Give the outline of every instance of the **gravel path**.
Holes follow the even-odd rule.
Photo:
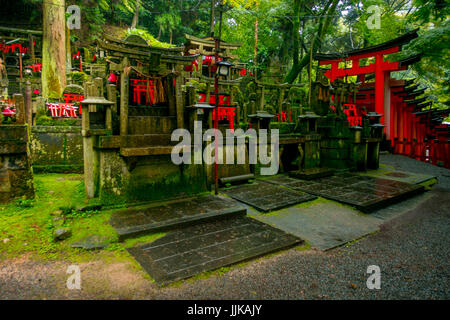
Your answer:
[[[311,250],[302,251],[291,249],[274,256],[256,260],[220,275],[216,273],[206,279],[185,281],[176,286],[161,288],[147,278],[144,272],[128,261],[111,260],[107,262],[101,259],[87,263],[79,264],[82,272],[82,291],[72,291],[65,288],[67,261],[39,263],[25,257],[12,261],[0,261],[0,299],[42,298],[53,299],[65,298],[86,299],[301,299],[450,299],[449,279],[450,215],[450,191],[441,187],[448,187],[448,171],[415,163],[405,165],[403,159],[397,160],[395,156],[382,156],[383,163],[394,165],[400,170],[409,171],[416,167],[417,172],[439,174],[441,183],[430,192],[432,196],[412,210],[382,225],[381,231],[358,241],[351,245],[326,252]],[[367,277],[366,270],[369,265],[378,265],[381,270],[381,290],[369,290],[366,286]]]

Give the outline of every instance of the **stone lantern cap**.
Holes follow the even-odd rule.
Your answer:
[[[112,105],[115,103],[105,99],[104,97],[89,97],[91,98],[87,98],[82,101],[81,100],[81,104],[95,105]]]
[[[360,126],[351,126],[350,129],[357,130],[361,130],[364,128]]]
[[[383,115],[376,112],[368,112],[366,115],[366,117],[372,118],[373,117],[382,117]]]
[[[194,105],[190,107],[194,108],[198,108],[203,109],[203,108],[208,109],[214,109],[215,107],[215,106],[208,103],[197,103]]]
[[[370,127],[375,128],[384,128],[385,126],[381,124],[377,123],[378,124],[374,124],[370,125]]]
[[[314,119],[321,118],[321,117],[313,112],[308,111],[308,112],[304,113],[306,114],[300,115],[297,117],[300,119]]]
[[[220,67],[221,66],[229,67],[233,67],[234,65],[233,63],[226,61],[219,61],[215,64]]]
[[[256,114],[248,115],[249,118],[267,119],[269,119],[275,117],[274,115],[267,113],[269,112],[263,111],[257,111],[257,113]]]

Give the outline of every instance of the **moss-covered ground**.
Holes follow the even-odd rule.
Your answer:
[[[105,263],[114,263],[125,261],[131,264],[132,270],[143,270],[138,264],[127,252],[126,248],[150,242],[162,237],[164,233],[146,235],[118,242],[117,234],[108,222],[111,216],[112,210],[100,211],[80,211],[75,208],[90,206],[97,204],[84,199],[84,184],[81,174],[62,174],[52,173],[50,174],[34,174],[36,196],[34,200],[19,200],[7,205],[0,205],[0,260],[16,258],[25,254],[38,261],[69,261],[73,263],[80,263],[99,260]],[[96,235],[107,240],[109,245],[101,250],[88,250],[77,248],[73,248],[69,245],[92,235]],[[200,274],[187,281],[193,281],[223,274],[235,268],[243,267],[251,262],[248,261]],[[72,236],[66,240],[54,242],[53,233],[58,227],[71,228]],[[299,250],[307,250],[310,246],[307,242],[296,248]],[[283,251],[259,258],[262,259],[283,253]],[[153,281],[145,272],[141,274],[148,280]],[[180,281],[169,286],[176,287],[184,282]],[[55,222],[59,217],[64,218],[64,223],[59,226],[61,219]],[[59,215],[55,215],[59,210],[63,212]]]
[[[0,205],[0,259],[14,258],[27,253],[34,258],[47,260],[60,259],[75,261],[88,261],[99,255],[106,259],[111,258],[132,260],[125,249],[138,244],[150,242],[162,236],[162,233],[144,236],[128,240],[122,243],[117,242],[117,234],[108,222],[111,212],[105,211],[78,211],[74,208],[93,204],[85,200],[82,176],[74,174],[35,174],[34,179],[36,194],[35,200],[19,200],[7,205]],[[96,250],[90,251],[83,249],[73,248],[69,245],[93,234],[105,239],[110,244],[103,250]],[[52,239],[54,230],[59,227],[70,228],[73,236],[65,240],[56,242]],[[58,222],[54,214],[59,210],[63,211]]]

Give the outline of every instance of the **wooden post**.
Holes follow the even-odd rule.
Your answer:
[[[110,102],[111,101],[115,103],[112,105],[112,111],[113,113],[117,113],[117,94],[116,85],[112,84],[108,84],[107,87],[107,98]]]
[[[124,69],[121,75],[121,82],[120,113],[120,135],[128,135],[128,112],[129,90],[129,76]],[[122,62],[123,66],[125,68],[128,67],[128,59],[129,58],[125,57]]]
[[[168,94],[169,115],[170,116],[175,116],[176,114],[176,110],[175,95],[175,91],[173,83],[174,78],[173,76],[169,76],[166,82],[166,90]]]
[[[22,54],[19,49],[19,65],[20,77],[21,81],[23,78],[23,63]]]
[[[279,94],[278,107],[278,111],[280,122],[283,122],[281,121],[282,117],[282,107],[284,96],[284,91],[285,93],[284,89],[279,89]]]
[[[175,79],[175,94],[176,102],[177,124],[177,128],[184,128],[184,105],[182,87],[182,82],[183,78],[180,74],[180,66],[177,66],[177,74],[178,74]]]
[[[35,58],[35,54],[34,41],[33,36],[32,34],[28,34],[30,50],[31,50],[31,57],[33,65],[35,62],[36,64]]]
[[[210,94],[211,96],[210,92],[211,88],[210,89],[210,84],[211,83],[207,82],[206,91],[206,95],[205,102],[209,104],[210,102]]]
[[[237,124],[239,127],[240,121],[240,107],[238,104],[236,107],[236,112],[234,120]],[[233,89],[235,87],[231,87],[230,94],[230,104],[231,106],[235,105],[235,93]]]
[[[114,104],[110,106],[106,106],[106,112],[105,116],[106,128],[108,130],[112,130],[112,113],[116,113],[117,111],[117,107],[116,86],[112,84],[108,84],[110,85],[107,85],[107,99],[110,101],[114,102]]]
[[[384,95],[385,91],[384,86],[385,77],[382,69],[383,59],[383,55],[378,54],[375,58],[375,112],[379,113],[384,115],[384,116],[380,118],[380,123],[383,124],[385,123],[384,118],[385,120],[384,99]]]
[[[260,102],[259,111],[263,111],[264,109],[264,88],[265,87],[261,86],[261,91]]]
[[[30,80],[28,80],[26,81],[25,90],[25,114],[26,122],[29,126],[31,129],[32,123],[32,90]]]
[[[24,98],[22,94],[14,94],[13,96],[14,98],[16,110],[16,123],[19,124],[25,124],[26,120],[25,106],[24,102]]]

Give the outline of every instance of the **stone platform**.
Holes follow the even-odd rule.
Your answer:
[[[205,271],[212,270],[247,260],[299,244],[303,240],[251,218],[240,217],[190,226],[184,229],[171,231],[165,236],[145,245],[127,249],[130,253],[158,284],[163,285],[179,280],[188,278]]]
[[[118,234],[120,240],[142,234],[163,231],[192,224],[225,217],[236,216],[241,216],[246,214],[246,209],[242,207],[235,201],[224,197],[207,195],[197,197],[167,202],[163,204],[142,206],[120,210],[113,213],[110,222]]]
[[[424,187],[420,185],[414,185],[402,182],[391,180],[375,178],[353,174],[340,174],[333,176],[310,181],[296,179],[285,176],[279,176],[263,180],[277,185],[282,185],[297,191],[302,191],[353,206],[364,212],[371,212],[377,209],[384,207],[401,200],[408,198],[424,191]]]
[[[298,207],[296,206],[283,209],[273,215],[269,214],[258,214],[252,217],[258,220],[306,240],[313,246],[322,250],[329,250],[379,230],[379,225],[384,221],[369,215],[363,214],[356,209],[331,201],[324,200],[320,201],[314,201],[310,205]]]
[[[316,197],[306,193],[297,191],[294,191],[287,188],[264,182],[264,180],[261,180],[256,183],[242,185],[226,189],[222,189],[221,192],[232,198],[249,205],[260,211],[268,212],[304,202],[316,199]]]
[[[422,174],[403,171],[391,170],[386,166],[380,166],[379,170],[369,170],[359,174],[375,178],[379,178],[383,179],[392,180],[403,182],[411,184],[429,184],[431,185],[437,182],[437,176]]]
[[[331,176],[334,174],[334,170],[326,168],[308,168],[310,169],[305,169],[301,170],[291,171],[288,173],[290,177],[306,180],[311,180],[319,178]]]

